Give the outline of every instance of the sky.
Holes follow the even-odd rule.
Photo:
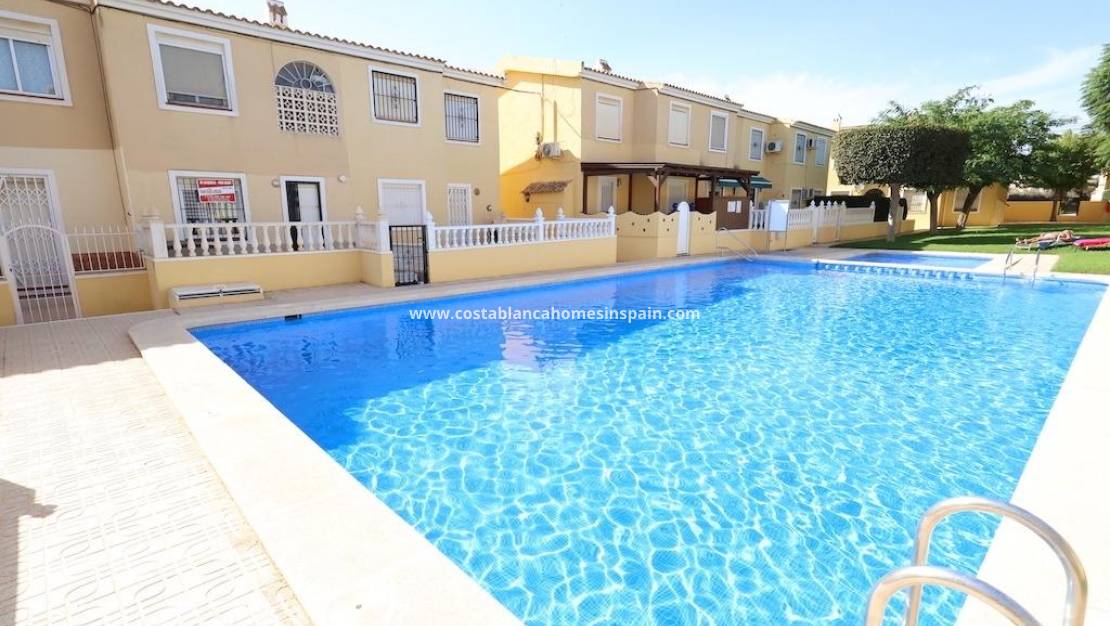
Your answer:
[[[518,55],[579,60],[593,66],[600,57],[608,61],[614,72],[648,81],[664,81],[716,95],[726,95],[753,111],[830,126],[839,117],[845,125],[866,123],[891,100],[907,105],[946,96],[962,86],[974,85],[1001,104],[1031,98],[1044,110],[1086,121],[1078,97],[1084,75],[1097,60],[1103,44],[1110,43],[1110,0],[892,0],[791,1],[729,2],[723,0],[619,1],[438,0],[403,2],[356,0],[285,0],[291,27],[439,58],[452,65],[490,71],[503,56]],[[178,0],[194,5],[265,21],[266,0]]]

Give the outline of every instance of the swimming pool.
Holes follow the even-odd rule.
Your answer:
[[[908,562],[913,528],[924,509],[945,496],[975,494],[1005,498],[1011,493],[1103,288],[1084,284],[947,280],[823,271],[797,264],[728,263],[430,302],[419,306],[446,312],[482,309],[679,308],[699,311],[699,320],[486,321],[412,318],[406,305],[200,329],[193,332],[358,479],[528,624],[710,624],[851,623],[859,620],[869,585],[888,570]],[[973,570],[984,554],[994,525],[969,515],[939,529],[933,558]],[[951,622],[958,600],[935,594],[926,599],[931,624]]]
[[[987,257],[966,255],[945,255],[914,253],[880,252],[870,252],[849,257],[845,260],[890,264],[919,265],[938,267],[968,269],[978,267],[991,260]]]

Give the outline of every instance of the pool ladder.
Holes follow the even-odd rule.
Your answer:
[[[718,244],[717,248],[720,253],[733,252],[742,259],[747,260],[751,260],[759,256],[758,252],[749,244],[738,237],[726,228],[721,228],[717,230],[718,238],[721,233],[726,233],[735,241],[740,244],[741,249],[733,249],[726,246],[722,246]]]
[[[958,497],[941,501],[926,511],[919,523],[915,540],[913,564],[890,572],[878,581],[871,591],[864,624],[868,626],[881,626],[887,604],[893,595],[908,586],[911,590],[903,625],[917,626],[923,589],[925,585],[936,585],[953,589],[975,597],[1001,614],[1014,624],[1020,626],[1042,626],[1032,615],[1012,598],[987,582],[952,569],[927,565],[932,534],[937,525],[948,516],[962,512],[992,513],[1017,522],[1029,529],[1051,547],[1064,567],[1067,581],[1064,626],[1083,626],[1087,600],[1087,580],[1085,571],[1077,555],[1065,539],[1043,520],[1024,509],[1009,503],[978,497]]]
[[[1005,259],[1002,275],[1003,282],[1007,277],[1009,270],[1020,262],[1020,259],[1015,259],[1015,251],[1019,249],[1016,244],[1010,248]],[[1043,248],[1037,247],[1032,276],[1032,283],[1035,285],[1039,268],[1039,264]]]

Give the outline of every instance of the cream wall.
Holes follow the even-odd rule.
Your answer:
[[[557,207],[564,207],[569,214],[581,203],[580,170],[582,147],[581,94],[577,85],[579,78],[507,71],[505,89],[498,99],[500,134],[500,199],[506,215],[512,217],[531,217],[539,207],[547,217],[554,217]],[[572,180],[562,193],[534,194],[527,203],[521,192],[530,182]],[[564,151],[560,159],[536,159],[537,137],[542,142],[558,142]]]
[[[616,262],[616,239],[612,237],[594,239],[538,243],[526,246],[499,246],[454,250],[433,250],[428,253],[429,281],[433,283],[482,278],[488,278],[525,273],[610,265]]]
[[[56,20],[59,29],[62,47],[59,63],[64,66],[70,97],[70,104],[54,104],[49,100],[30,98],[20,100],[0,99],[0,173],[16,170],[41,170],[53,173],[65,229],[83,225],[123,224],[124,217],[120,207],[120,194],[105,103],[92,18],[88,11],[63,4],[38,0],[3,0],[0,6],[4,11]]]
[[[378,211],[378,178],[425,180],[427,208],[439,222],[446,222],[446,184],[469,183],[480,192],[472,199],[476,221],[491,221],[485,206],[498,207],[498,143],[497,100],[500,88],[448,78],[438,72],[415,69],[142,16],[104,7],[96,13],[104,36],[103,53],[113,121],[117,129],[118,150],[129,185],[128,208],[133,216],[155,212],[168,221],[175,221],[168,175],[170,170],[246,173],[250,218],[261,221],[282,220],[282,189],[271,182],[281,176],[308,176],[325,178],[325,203],[329,219],[351,219],[358,205],[371,215]],[[232,116],[160,109],[146,24],[154,24],[230,40],[239,114]],[[284,64],[297,59],[320,66],[334,82],[339,101],[340,138],[279,131],[273,89],[273,77]],[[371,119],[369,67],[418,75],[421,126],[415,127],[378,123]],[[444,89],[479,95],[480,145],[454,145],[445,140],[443,97]]]
[[[818,132],[809,128],[801,128],[782,122],[772,125],[767,136],[768,141],[782,141],[783,148],[781,152],[764,154],[764,166],[762,175],[772,181],[772,187],[760,192],[761,201],[776,199],[790,199],[792,189],[799,188],[806,189],[811,188],[827,192],[831,159],[832,133]],[[816,165],[816,150],[805,150],[805,165],[794,163],[793,158],[795,135],[798,131],[804,133],[808,139],[823,137],[829,140],[828,156],[824,165]]]
[[[95,316],[134,312],[152,309],[151,293],[147,273],[142,271],[127,272],[96,274],[77,274],[76,279],[76,290],[83,316]]]

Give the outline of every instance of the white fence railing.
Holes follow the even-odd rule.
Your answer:
[[[339,250],[355,248],[356,222],[345,222],[273,222],[164,224],[163,231],[166,242],[167,257],[235,256],[240,255]]]
[[[427,217],[429,230],[432,234],[429,243],[429,250],[472,248],[540,243],[545,242],[584,240],[616,236],[615,210],[611,207],[604,218],[566,218],[562,208],[558,209],[556,219],[546,220],[539,208],[532,220],[515,220],[497,224],[454,226],[437,226]]]
[[[109,226],[92,226],[78,227],[66,234],[69,250],[72,258],[74,273],[84,273],[107,272],[144,269],[143,255],[136,244],[134,232],[124,225],[111,225]]]
[[[864,208],[853,208],[845,209],[841,223],[843,225],[856,225],[874,223],[875,206],[873,202],[870,207]]]
[[[360,208],[354,221],[298,222],[167,223],[151,218],[137,227],[138,249],[133,247],[140,263],[143,253],[159,258],[181,258],[315,252],[360,249],[382,252],[390,251],[389,224],[383,214],[373,221],[365,219]],[[455,226],[437,226],[429,214],[425,214],[429,250],[445,250],[533,244],[549,241],[572,241],[616,236],[615,215],[612,210],[603,218],[566,218],[561,209],[554,220],[546,220],[538,210],[535,218],[495,224]]]

